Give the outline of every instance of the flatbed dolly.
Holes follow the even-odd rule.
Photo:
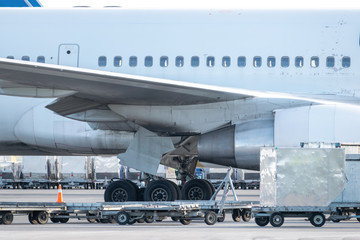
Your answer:
[[[260,226],[265,226],[269,223],[274,227],[281,227],[285,220],[285,218],[294,217],[298,218],[300,217],[310,221],[311,224],[316,227],[322,227],[325,223],[327,221],[339,222],[345,220],[349,220],[355,218],[360,222],[360,203],[352,203],[334,202],[327,206],[323,207],[311,206],[307,206],[299,207],[301,206],[287,207],[282,206],[272,207],[253,207],[252,212],[255,219],[256,224]]]
[[[209,201],[185,201],[163,202],[112,202],[90,203],[74,203],[22,202],[0,202],[0,223],[5,224],[12,224],[14,214],[27,214],[31,224],[43,224],[47,223],[49,219],[53,222],[65,223],[71,218],[86,219],[90,222],[116,222],[121,225],[145,222],[150,223],[154,221],[161,221],[167,217],[171,217],[174,221],[179,220],[182,224],[186,225],[195,219],[204,219],[206,224],[211,225],[224,220],[225,216],[225,212],[231,211],[233,220],[239,222],[241,218],[245,221],[251,220],[251,208],[259,204],[259,202],[242,201],[238,201],[232,181],[230,177],[232,170],[230,167],[225,178]],[[233,191],[234,201],[225,201],[230,188]],[[215,200],[222,187],[224,190],[221,200]]]

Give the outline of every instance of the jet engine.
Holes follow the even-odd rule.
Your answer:
[[[255,170],[259,170],[260,160],[260,147],[272,147],[274,144],[274,120],[256,120],[234,125],[220,129],[204,134],[199,137],[198,148],[198,156],[200,161],[222,165],[245,169]]]

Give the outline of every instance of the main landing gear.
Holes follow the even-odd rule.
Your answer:
[[[213,185],[208,181],[203,179],[193,179],[185,183],[181,190],[174,182],[163,179],[159,180],[151,180],[145,189],[139,189],[136,184],[129,180],[121,180],[115,181],[108,185],[105,191],[104,197],[106,202],[116,202],[139,201],[162,201],[189,200],[209,200],[214,193],[215,189]]]

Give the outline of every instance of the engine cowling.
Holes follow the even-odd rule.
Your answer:
[[[97,130],[92,129],[88,124],[89,123],[74,120],[63,117],[45,108],[45,105],[38,105],[25,112],[17,123],[14,130],[16,136],[21,142],[39,149],[56,154],[117,154],[125,151],[128,147],[130,143],[134,138],[134,133],[125,131]]]
[[[199,137],[198,148],[198,152],[199,160],[205,162],[245,169],[255,170],[259,170],[260,162],[260,147],[270,147],[274,145],[274,120],[257,120],[255,121],[251,121],[227,127],[204,134]]]

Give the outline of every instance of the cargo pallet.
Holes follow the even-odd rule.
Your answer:
[[[103,223],[116,222],[121,225],[139,223],[145,222],[150,223],[154,221],[161,221],[167,217],[171,217],[175,221],[179,220],[182,224],[186,225],[190,224],[193,219],[204,219],[205,223],[209,225],[213,225],[217,222],[224,221],[226,211],[231,211],[233,220],[238,222],[241,219],[248,222],[251,218],[251,208],[260,202],[238,201],[232,181],[230,177],[233,169],[229,169],[226,177],[209,201],[185,201],[163,202],[111,202],[89,203],[60,203],[38,202],[0,202],[0,223],[7,225],[12,223],[14,214],[27,214],[30,223],[35,224],[43,224],[47,223],[49,219],[55,223],[65,223],[71,218],[82,219],[86,219],[90,222],[98,221]],[[226,201],[227,195],[230,188],[234,195],[234,201]],[[216,196],[223,187],[225,189],[223,194],[221,200],[216,200]]]

